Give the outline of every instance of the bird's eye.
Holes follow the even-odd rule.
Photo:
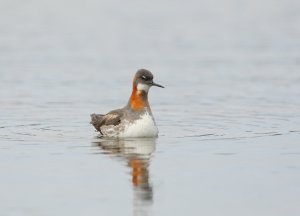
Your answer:
[[[140,77],[144,80],[146,80],[146,76],[144,76]]]

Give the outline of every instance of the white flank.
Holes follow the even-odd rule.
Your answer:
[[[150,87],[150,86],[145,84],[139,83],[138,82],[137,89],[139,91],[143,91],[148,92]]]
[[[157,137],[158,135],[158,130],[156,125],[152,117],[149,113],[145,113],[141,118],[125,126],[125,128],[124,132],[119,135],[121,137]]]

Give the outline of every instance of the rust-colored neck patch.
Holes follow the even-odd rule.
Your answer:
[[[139,91],[138,92],[137,87],[135,83],[135,79],[133,82],[133,86],[132,93],[129,100],[129,104],[131,108],[135,111],[138,111],[145,107],[149,105],[148,103],[147,94],[146,92]]]

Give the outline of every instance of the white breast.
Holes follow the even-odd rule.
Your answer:
[[[145,114],[141,116],[141,118],[131,123],[126,124],[124,131],[118,136],[123,137],[157,137],[158,135],[158,130],[153,118],[152,117],[147,111]]]

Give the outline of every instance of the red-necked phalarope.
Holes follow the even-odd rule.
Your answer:
[[[131,95],[128,104],[123,108],[111,111],[104,115],[102,114],[91,114],[91,124],[100,132],[102,136],[109,137],[158,137],[158,130],[153,116],[151,110],[148,100],[148,92],[151,86],[155,86],[165,88],[161,85],[157,84],[153,82],[153,76],[151,72],[145,69],[141,69],[137,71],[134,77],[133,82],[132,94]]]

